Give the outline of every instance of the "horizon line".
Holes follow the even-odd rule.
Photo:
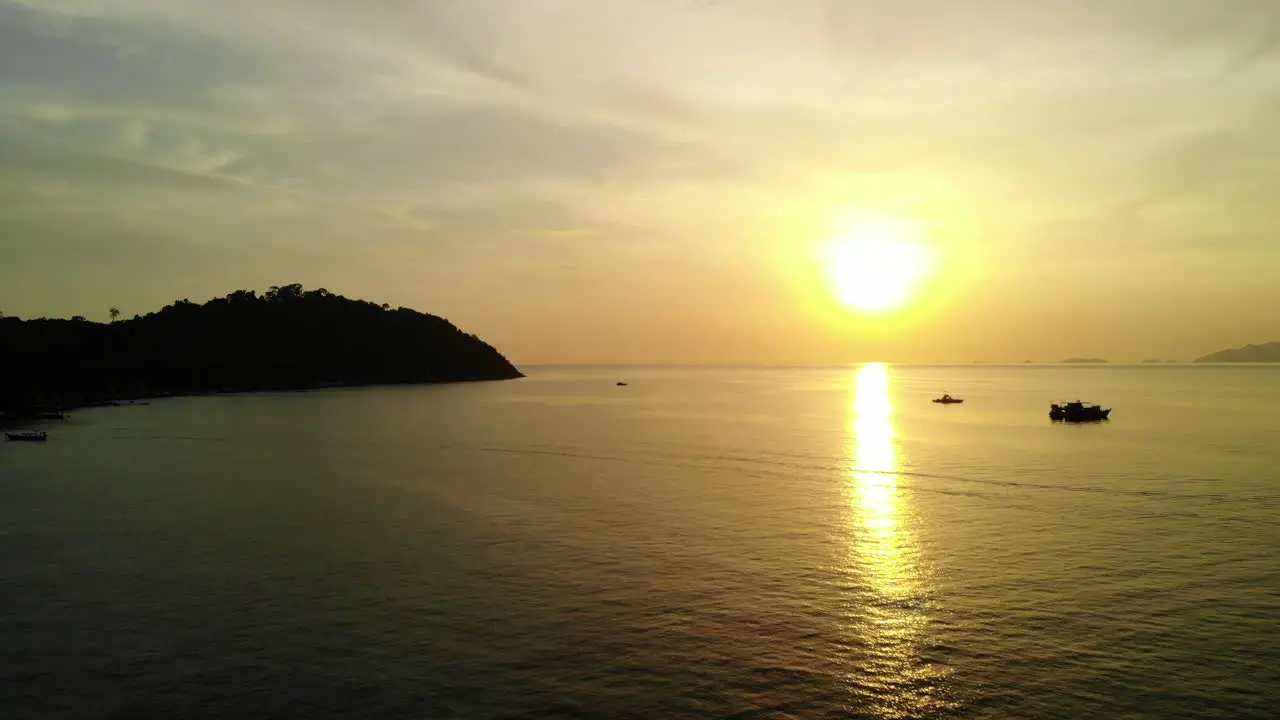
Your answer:
[[[774,369],[829,369],[848,368],[875,364],[904,367],[1065,367],[1096,368],[1103,367],[1144,368],[1178,366],[1217,367],[1260,366],[1280,366],[1280,362],[1199,362],[1195,361],[1125,362],[1012,362],[978,361],[969,362],[869,361],[837,363],[806,364],[802,363],[566,363],[562,362],[520,363],[520,367],[535,368],[674,368],[683,369],[711,368]]]

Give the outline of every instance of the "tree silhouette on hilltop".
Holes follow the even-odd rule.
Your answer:
[[[183,298],[156,312],[108,323],[89,322],[78,316],[74,320],[0,318],[0,411],[18,412],[37,407],[62,406],[163,394],[310,388],[326,386],[495,380],[522,377],[521,373],[493,347],[438,316],[343,297],[322,288],[306,291],[301,284],[274,286],[262,294],[242,289],[199,305]]]

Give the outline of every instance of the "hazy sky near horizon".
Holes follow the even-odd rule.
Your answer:
[[[495,344],[516,362],[830,363],[870,359],[912,361],[1189,357],[1244,343],[1280,339],[1280,213],[1273,210],[1280,171],[1280,3],[1274,0],[389,0],[0,0],[0,311],[23,316],[150,312],[180,296],[200,301],[235,290],[294,282],[440,314]],[[822,272],[821,251],[851,215],[913,222],[934,262],[912,305],[873,319],[840,308]]]

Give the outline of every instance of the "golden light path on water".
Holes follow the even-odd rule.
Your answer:
[[[879,718],[929,717],[947,706],[938,695],[942,669],[920,657],[928,622],[925,591],[919,566],[919,549],[907,524],[911,513],[899,486],[901,466],[896,440],[890,389],[890,370],[882,364],[865,364],[854,373],[850,423],[851,461],[846,493],[850,510],[849,574],[860,590],[858,605],[851,609],[853,629],[859,636],[866,655],[852,671],[851,683],[862,701],[870,704]]]

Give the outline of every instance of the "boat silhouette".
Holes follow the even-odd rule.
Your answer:
[[[1094,422],[1108,419],[1111,408],[1103,408],[1096,404],[1076,401],[1051,404],[1049,416],[1053,420],[1072,422]]]
[[[953,397],[948,394],[945,394],[940,397],[932,399],[932,402],[942,404],[959,404],[965,401],[961,398],[957,398]]]

